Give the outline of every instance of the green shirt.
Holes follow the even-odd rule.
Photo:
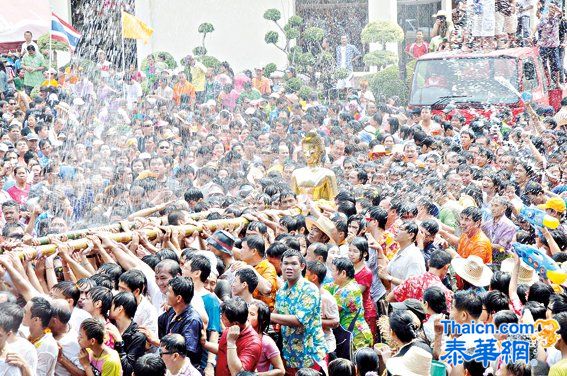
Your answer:
[[[36,68],[41,67],[46,67],[45,59],[40,53],[36,52],[37,53],[33,56],[29,53],[24,56],[22,60],[22,65],[28,67]],[[24,85],[34,87],[42,83],[44,79],[42,71],[38,71],[30,72],[26,71],[24,75]]]

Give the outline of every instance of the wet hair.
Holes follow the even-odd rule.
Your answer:
[[[501,292],[507,295],[509,292],[509,287],[511,279],[511,275],[508,273],[500,271],[495,271],[492,276],[490,283],[490,290],[496,290]]]
[[[167,270],[167,273],[171,275],[173,277],[181,275],[182,273],[179,263],[173,260],[169,259],[164,259],[166,260],[161,260],[155,267],[154,269],[156,273]]]
[[[128,292],[120,292],[114,296],[112,302],[115,308],[119,307],[123,307],[125,313],[128,318],[132,319],[137,311],[137,302],[135,297],[132,293]]]
[[[558,331],[560,335],[563,342],[567,342],[567,312],[561,312],[559,313],[554,315],[553,317],[558,323],[560,327]]]
[[[409,221],[405,221],[400,227],[401,230],[405,230],[406,231],[413,236],[412,242],[415,242],[419,229],[417,224],[415,223],[417,222]]]
[[[397,337],[402,343],[406,344],[417,338],[417,328],[414,322],[414,317],[409,311],[405,310],[400,310],[392,312],[389,318],[389,323],[391,330],[395,333]]]
[[[517,315],[512,311],[508,309],[507,310],[503,310],[498,312],[494,314],[493,320],[494,324],[498,329],[500,325],[504,323],[510,324],[519,322],[519,319]]]
[[[542,304],[542,303],[534,301],[527,301],[525,305],[524,304],[524,309],[528,309],[532,315],[533,319],[536,320],[541,319],[545,319],[546,315],[547,307]]]
[[[325,279],[327,272],[327,267],[322,262],[318,261],[308,261],[307,264],[307,270],[316,276],[317,276],[318,282],[320,284],[322,284]]]
[[[265,243],[263,238],[257,235],[249,235],[242,239],[242,242],[246,242],[249,248],[251,249],[255,249],[260,257],[264,258],[266,252],[265,251]]]
[[[149,254],[151,255],[146,255],[141,258],[142,261],[146,264],[153,270],[155,270],[155,268],[160,261],[160,257],[154,254]]]
[[[355,203],[351,201],[340,201],[337,206],[337,212],[344,213],[347,217],[351,218],[349,217],[356,215],[357,211]]]
[[[267,333],[270,325],[270,318],[271,314],[269,308],[266,303],[258,300],[253,300],[249,306],[256,306],[258,309],[258,333]]]
[[[190,264],[191,272],[200,271],[200,278],[201,282],[205,282],[211,274],[212,269],[210,260],[206,256],[198,254],[194,254],[190,259]]]
[[[443,250],[436,250],[431,254],[429,262],[429,265],[431,268],[440,269],[450,264],[452,259],[451,255],[447,252]]]
[[[186,342],[185,338],[181,335],[176,333],[171,333],[162,337],[160,341],[160,346],[163,346],[168,352],[177,353],[183,357],[186,357],[187,353],[186,346]]]
[[[23,320],[24,314],[25,313],[24,309],[17,304],[13,302],[4,302],[0,304],[0,326],[4,331],[8,332],[12,332],[13,334],[17,334]]]
[[[314,242],[309,246],[312,247],[314,255],[319,256],[323,259],[323,263],[327,261],[328,253],[328,248],[326,244],[318,242]]]
[[[192,280],[189,278],[180,276],[176,276],[169,281],[168,285],[172,288],[174,295],[181,296],[185,304],[189,305],[194,295],[194,288]]]
[[[89,278],[93,280],[97,286],[102,286],[107,288],[111,290],[115,289],[115,287],[111,277],[105,274],[95,274]]]
[[[293,249],[287,249],[282,255],[281,257],[282,263],[285,258],[298,257],[300,264],[305,265],[306,263],[304,256],[298,251]]]
[[[179,263],[179,257],[176,252],[171,249],[167,248],[163,248],[156,253],[156,254],[160,259],[161,260],[170,259]]]
[[[445,293],[439,286],[433,286],[426,289],[423,294],[423,300],[428,303],[429,307],[436,313],[446,313],[448,308],[447,305]]]
[[[75,307],[80,297],[81,292],[75,283],[68,281],[61,281],[53,286],[52,289],[56,290],[61,292],[65,299],[73,299],[73,307]]]
[[[552,287],[542,282],[538,281],[531,285],[528,292],[528,300],[541,302],[546,308],[549,304],[550,298],[554,291],[553,291]]]
[[[480,316],[482,312],[483,303],[481,297],[474,292],[470,290],[460,290],[455,293],[453,299],[453,306],[458,310],[467,312],[473,319],[477,320]]]
[[[355,352],[353,361],[356,367],[358,376],[365,376],[369,372],[377,372],[379,365],[379,359],[377,353],[373,349],[368,347],[364,347],[359,349]]]
[[[532,374],[531,365],[521,361],[517,361],[513,363],[511,363],[503,364],[503,368],[507,371],[507,374],[510,374],[514,376],[531,376]]]
[[[249,293],[253,293],[257,287],[259,282],[258,277],[254,271],[250,268],[244,268],[239,270],[235,273],[235,277],[238,277],[241,283],[247,283]]]
[[[349,360],[342,358],[337,358],[329,363],[328,368],[329,376],[356,376],[356,370],[354,364]]]
[[[247,231],[258,231],[259,233],[263,235],[267,233],[267,226],[262,222],[257,221],[253,221],[248,224]]]
[[[151,354],[146,354],[141,357],[137,359],[133,366],[133,373],[137,376],[165,376],[167,371],[166,365],[163,360],[158,354]]]
[[[475,207],[471,206],[466,208],[461,212],[461,216],[467,217],[472,219],[475,222],[480,222],[482,219],[482,212],[480,208]]]
[[[130,290],[133,294],[138,289],[140,295],[144,295],[146,291],[147,284],[147,280],[145,276],[141,271],[136,269],[132,269],[127,271],[120,276],[119,281],[124,283]]]
[[[112,304],[113,296],[111,289],[103,286],[95,286],[87,293],[93,302],[93,304],[100,300],[101,304],[100,311],[104,317],[108,317],[108,313],[110,309]]]
[[[283,254],[289,249],[286,245],[281,242],[277,241],[276,241],[269,245],[269,246],[266,251],[266,255],[269,257],[273,257],[275,258],[282,259]]]
[[[79,328],[84,331],[88,340],[95,339],[98,344],[102,345],[104,341],[105,329],[103,324],[97,320],[90,318],[83,320]]]
[[[31,304],[31,318],[40,318],[43,328],[47,328],[51,319],[53,315],[53,310],[50,302],[46,299],[40,296],[36,296],[30,300]]]
[[[351,245],[353,246],[358,250],[363,260],[368,261],[369,259],[369,251],[368,240],[364,237],[356,237],[352,240]]]
[[[483,305],[486,309],[489,315],[493,315],[497,312],[508,309],[509,307],[509,300],[506,294],[500,291],[496,290],[492,290],[485,294],[483,298]]]
[[[103,263],[99,268],[97,272],[101,274],[104,274],[109,276],[113,282],[114,286],[113,289],[118,289],[118,285],[119,279],[121,275],[124,271],[123,270],[118,264],[112,263]]]
[[[378,223],[378,227],[382,229],[385,229],[388,217],[388,213],[387,212],[384,208],[376,206],[373,206],[368,209],[366,216],[377,221]]]
[[[338,257],[333,260],[333,264],[336,268],[338,273],[345,272],[347,278],[352,279],[353,279],[355,275],[355,271],[353,263],[347,258],[345,257]]]
[[[248,316],[248,307],[246,302],[242,298],[238,297],[234,297],[226,301],[221,304],[221,314],[224,314],[227,320],[231,323],[236,322],[243,325],[247,322]]]

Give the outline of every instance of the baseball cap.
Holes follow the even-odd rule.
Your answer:
[[[408,310],[412,312],[423,322],[426,317],[426,313],[422,303],[418,299],[409,298],[402,302],[389,303],[393,310]]]
[[[566,204],[564,200],[562,198],[558,197],[552,197],[547,200],[546,203],[538,206],[541,209],[550,209],[555,210],[555,211],[560,213],[564,213],[566,209]]]
[[[39,139],[39,137],[34,133],[30,133],[26,136],[26,140],[29,141],[38,141]]]

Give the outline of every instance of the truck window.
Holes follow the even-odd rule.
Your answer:
[[[523,90],[532,90],[538,87],[536,67],[531,57],[529,60],[523,60]]]

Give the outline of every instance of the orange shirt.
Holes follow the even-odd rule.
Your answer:
[[[491,243],[488,237],[484,234],[482,230],[479,230],[476,234],[469,238],[468,235],[463,233],[460,238],[457,250],[458,253],[461,257],[466,258],[471,255],[475,255],[481,258],[486,265],[492,263],[492,248]]]
[[[276,270],[274,266],[266,259],[264,259],[254,267],[257,272],[271,284],[272,288],[269,294],[264,295],[260,293],[258,289],[254,290],[253,296],[254,298],[262,301],[267,304],[271,311],[273,310],[275,302],[275,296],[278,289],[278,278]]]
[[[187,81],[185,84],[179,82],[174,85],[173,92],[173,98],[178,106],[181,102],[181,97],[182,95],[186,95],[190,96],[191,100],[190,104],[191,102],[192,104],[195,100],[196,95],[195,88],[191,83]]]
[[[257,89],[262,95],[271,94],[270,81],[265,77],[261,77],[261,79],[256,78],[255,76],[252,80],[253,87]]]

